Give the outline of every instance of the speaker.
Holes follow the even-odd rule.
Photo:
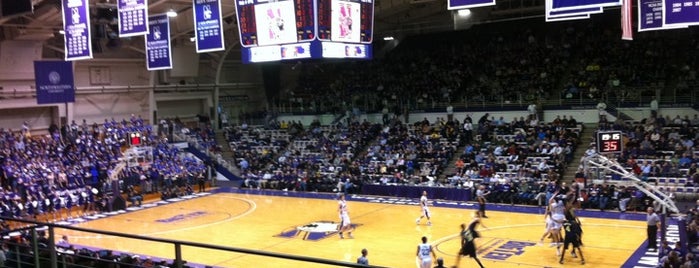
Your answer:
[[[33,13],[33,9],[32,0],[0,0],[0,11],[1,9],[0,15],[3,17],[11,16],[29,13]]]

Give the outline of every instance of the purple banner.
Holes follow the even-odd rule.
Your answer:
[[[566,21],[573,20],[588,19],[590,18],[590,14],[579,14],[575,15],[564,16],[550,17],[546,17],[546,22]]]
[[[148,25],[147,21],[148,15],[148,4],[147,0],[117,0],[119,31],[119,36],[124,37],[142,35],[146,35],[148,32]]]
[[[663,20],[664,18],[663,26],[667,28],[675,28],[679,26],[684,26],[695,25],[699,24],[699,4],[697,1],[685,0],[663,0]]]
[[[551,11],[547,12],[547,18],[569,17],[574,16],[594,14],[602,13],[604,8],[600,7],[596,7],[594,8],[586,8],[569,10],[561,11]]]
[[[62,9],[64,28],[64,39],[65,59],[70,60],[89,59],[93,57],[92,55],[91,38],[88,0],[62,0]]]
[[[72,62],[68,61],[35,61],[34,64],[35,78],[37,99],[37,103],[40,104],[66,103],[75,101],[75,95],[74,80]]]
[[[149,17],[149,32],[145,39],[147,67],[148,70],[153,70],[172,69],[170,34],[169,23],[169,17],[163,13],[162,15],[158,15]]]
[[[197,53],[202,53],[207,52],[224,50],[223,28],[221,18],[221,4],[219,0],[193,0],[194,24],[196,40],[196,49]]]
[[[453,10],[471,8],[478,7],[495,5],[496,4],[495,0],[448,0],[448,10]]]
[[[602,7],[594,7],[582,8],[566,10],[554,10],[552,6],[553,6],[553,0],[545,0],[545,22],[565,21],[572,20],[586,19],[590,18],[590,14],[595,14],[604,12]]]
[[[662,4],[662,0],[638,0],[638,31],[658,30],[663,28]]]
[[[575,9],[588,8],[600,7],[615,6],[621,6],[621,0],[552,0],[552,10],[555,11]]]

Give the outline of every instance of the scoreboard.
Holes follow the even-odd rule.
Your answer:
[[[610,131],[606,132],[597,132],[597,149],[598,153],[602,154],[606,154],[621,153],[623,150],[623,137],[622,132],[618,131]]]
[[[265,0],[237,0],[236,4],[241,46],[246,47],[261,46],[309,41],[313,40],[315,36],[315,28],[314,19],[315,9],[312,2],[305,0],[286,0],[273,2]]]
[[[347,58],[370,59],[372,55],[371,43],[373,38],[374,10],[374,0],[235,0],[241,45],[242,61],[246,63],[307,59],[332,58]]]

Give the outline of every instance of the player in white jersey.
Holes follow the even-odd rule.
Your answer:
[[[338,232],[341,239],[344,239],[343,232],[347,231],[348,232],[348,236],[349,238],[353,238],[352,234],[353,228],[350,219],[348,210],[347,205],[344,194],[343,194],[339,196],[338,206],[338,210],[340,219],[340,223],[338,227],[339,228]]]
[[[426,218],[427,220],[427,224],[431,226],[431,220],[430,213],[428,205],[427,192],[425,191],[424,190],[420,199],[421,213],[420,217],[416,219],[416,224],[420,224],[420,222],[422,218]]]
[[[436,255],[433,249],[432,245],[427,243],[427,237],[423,236],[421,239],[422,243],[417,246],[417,250],[416,254],[417,258],[417,264],[418,268],[430,268],[432,264],[432,259],[436,259]]]
[[[550,203],[551,220],[552,228],[551,234],[552,234],[553,241],[557,246],[557,254],[560,255],[560,244],[562,241],[561,233],[561,229],[565,220],[565,212],[566,208],[564,203],[565,197],[564,195],[559,196],[557,191],[555,192],[549,203]]]

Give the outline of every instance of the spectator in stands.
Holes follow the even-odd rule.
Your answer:
[[[127,197],[129,201],[130,201],[132,206],[138,206],[140,207],[142,205],[143,197],[137,190],[135,190],[133,186],[129,186],[127,190]]]

